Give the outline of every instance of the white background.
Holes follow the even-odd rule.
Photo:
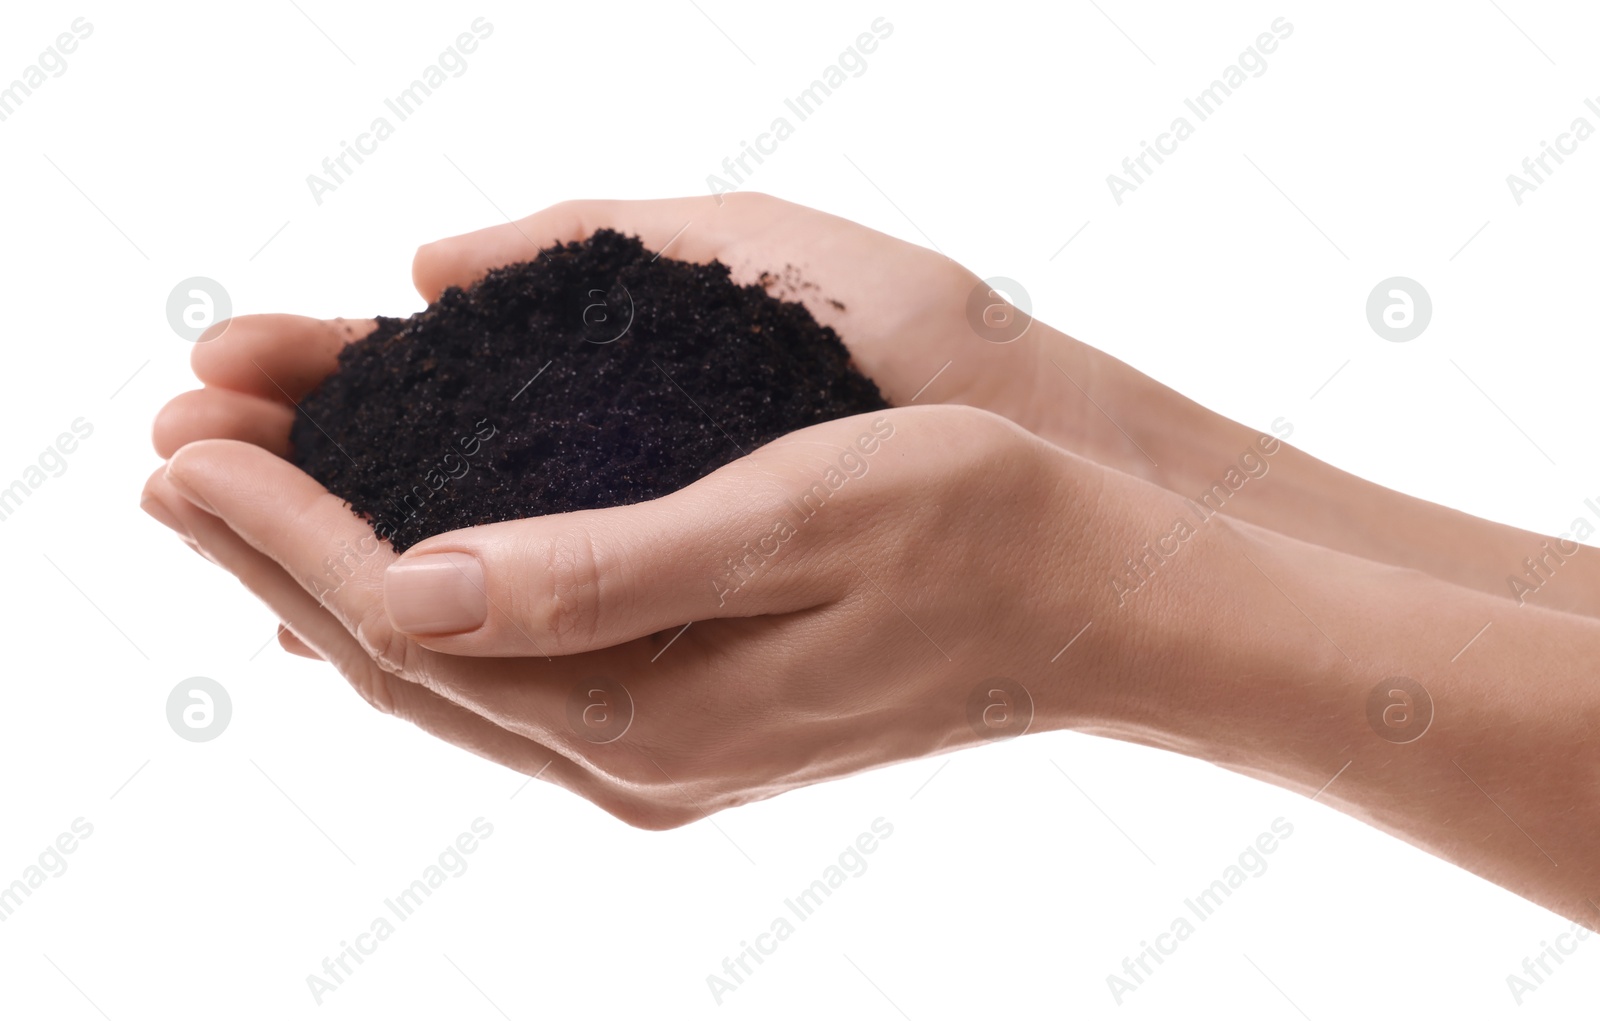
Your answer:
[[[0,128],[0,272],[7,321],[0,485],[19,475],[78,416],[94,435],[0,529],[8,642],[0,743],[0,885],[11,882],[78,816],[95,832],[0,930],[0,1016],[64,1018],[355,1017],[1168,1017],[1199,1012],[1263,1018],[1572,1016],[1600,993],[1600,941],[1591,940],[1518,1009],[1504,978],[1570,926],[1556,916],[1302,798],[1175,756],[1067,734],[1046,734],[796,792],[664,835],[633,831],[563,792],[512,774],[374,713],[328,668],[280,652],[269,612],[136,509],[141,482],[156,465],[147,425],[164,400],[194,384],[163,307],[175,282],[199,274],[224,282],[238,311],[405,315],[421,307],[408,282],[415,245],[574,197],[690,195],[881,15],[895,32],[749,184],[943,250],[979,273],[1021,280],[1040,318],[1120,357],[1218,411],[1261,428],[1286,415],[1297,446],[1387,486],[1531,529],[1563,532],[1600,490],[1593,468],[1594,234],[1600,140],[1590,140],[1519,207],[1504,180],[1600,95],[1592,6],[1546,2],[1152,5],[1110,0],[1021,5],[641,3],[421,5],[264,2],[238,5],[8,4],[0,37],[0,83],[17,74],[80,15],[95,31]],[[320,207],[304,181],[480,15],[495,31],[452,79]],[[495,831],[454,878],[318,1008],[305,981],[480,815]],[[1295,32],[1147,183],[1116,205],[1104,179],[1280,16]],[[1120,1008],[1105,981],[1279,816],[1295,830],[1253,878]],[[853,877],[719,1008],[705,982],[879,816],[895,830]],[[1433,296],[1434,322],[1412,343],[1386,343],[1365,322],[1367,292],[1393,274],[1419,279]],[[195,674],[215,678],[232,694],[233,724],[209,744],[180,741],[164,717],[168,691]]]

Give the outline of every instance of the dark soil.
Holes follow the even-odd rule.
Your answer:
[[[495,270],[467,290],[456,288],[410,319],[380,318],[377,330],[341,351],[338,370],[302,401],[291,431],[294,463],[350,504],[399,552],[434,534],[477,524],[649,500],[679,489],[779,436],[816,423],[888,407],[874,383],[855,370],[835,331],[818,323],[803,305],[771,296],[762,286],[736,286],[723,263],[701,265],[653,255],[638,239],[602,229],[587,241],[546,248],[536,260]]]

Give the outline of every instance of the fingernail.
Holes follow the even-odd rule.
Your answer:
[[[192,544],[194,540],[189,531],[175,513],[166,505],[157,498],[153,496],[146,495],[141,498],[140,506],[148,515],[175,532],[187,542]]]
[[[208,503],[191,487],[186,484],[173,473],[169,465],[164,477],[183,498],[200,509],[214,516],[219,516],[212,506]]]
[[[394,563],[387,569],[385,579],[385,603],[392,627],[409,634],[443,635],[469,631],[481,627],[487,619],[487,598],[484,588],[484,571],[479,561],[470,554],[452,552],[421,555]]]

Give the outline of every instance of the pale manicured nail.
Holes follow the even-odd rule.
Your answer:
[[[392,626],[406,634],[445,635],[474,630],[482,626],[487,618],[488,601],[484,588],[484,571],[479,561],[470,554],[452,552],[421,555],[394,563],[387,569],[385,579],[385,604]]]

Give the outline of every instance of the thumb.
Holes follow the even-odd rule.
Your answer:
[[[392,626],[426,647],[447,654],[482,656],[570,655],[607,648],[698,620],[790,612],[833,599],[815,559],[805,555],[819,543],[821,528],[804,525],[787,498],[745,462],[736,462],[684,489],[645,503],[496,523],[440,534],[415,545],[386,569],[384,602]]]

